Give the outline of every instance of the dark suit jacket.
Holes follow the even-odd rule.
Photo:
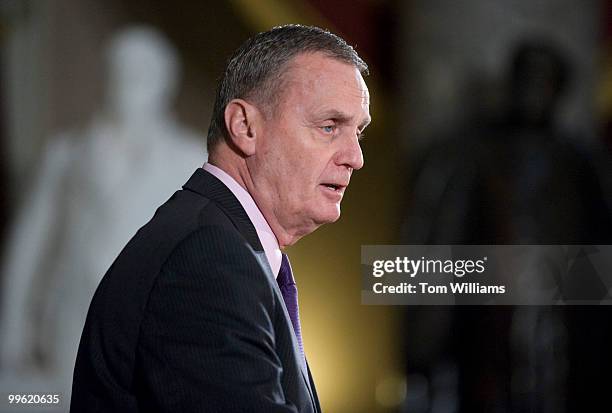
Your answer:
[[[92,300],[80,344],[74,374],[71,403],[71,412],[217,412],[221,413],[242,412],[321,412],[310,371],[300,361],[300,352],[283,299],[253,225],[239,202],[224,184],[203,169],[198,169],[183,188],[157,210],[152,220],[138,231],[121,253],[103,278]]]

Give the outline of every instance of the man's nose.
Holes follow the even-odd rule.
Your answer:
[[[343,145],[340,151],[339,151],[337,163],[341,165],[345,165],[355,170],[361,169],[363,167],[364,163],[363,155],[358,137],[356,135],[346,136],[343,140]]]

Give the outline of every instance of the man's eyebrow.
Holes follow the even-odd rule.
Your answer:
[[[347,123],[351,121],[353,117],[344,112],[337,110],[334,109],[330,110],[324,111],[320,114],[319,118],[324,119],[330,119],[340,123]],[[359,129],[363,129],[368,126],[371,121],[371,117],[367,117],[359,126]]]
[[[331,110],[322,111],[318,117],[322,119],[329,119],[334,120],[340,122],[347,122],[351,120],[352,118],[351,116],[343,112],[338,110],[333,109]]]

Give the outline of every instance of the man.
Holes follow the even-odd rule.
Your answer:
[[[71,407],[73,411],[144,412],[321,412],[303,350],[297,310],[297,297],[289,262],[281,250],[325,223],[336,221],[340,214],[340,203],[353,171],[364,165],[359,139],[370,120],[368,91],[361,74],[367,72],[367,66],[344,40],[319,28],[289,25],[261,33],[243,44],[230,60],[220,84],[208,136],[209,163],[198,169],[185,186],[157,211],[153,219],[137,233],[107,272],[93,299],[82,336],[75,369]]]

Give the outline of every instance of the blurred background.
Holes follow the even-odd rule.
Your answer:
[[[566,412],[607,410],[612,373],[612,312],[606,307],[393,307],[360,305],[360,245],[374,244],[610,244],[612,236],[612,5],[609,1],[531,0],[258,0],[232,0],[208,2],[145,0],[2,0],[0,12],[0,393],[33,392],[63,394],[59,411],[67,411],[72,368],[85,313],[95,286],[127,240],[206,158],[205,141],[216,82],[231,51],[253,34],[283,23],[317,24],[343,36],[369,64],[373,122],[363,143],[366,166],[355,175],[344,201],[341,220],[305,238],[289,250],[298,283],[305,348],[325,412]]]

